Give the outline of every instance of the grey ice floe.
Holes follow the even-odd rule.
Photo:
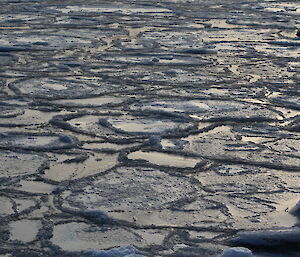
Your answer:
[[[251,257],[253,256],[252,252],[248,249],[243,247],[235,247],[224,250],[224,252],[218,257]]]
[[[264,230],[241,232],[238,233],[236,238],[232,239],[230,242],[231,244],[240,246],[244,246],[256,249],[267,249],[276,252],[285,251],[282,253],[290,252],[288,253],[298,252],[300,248],[300,227],[295,226],[288,228],[280,228]],[[299,201],[294,208],[289,212],[295,216],[299,215],[300,205]],[[227,255],[223,256],[221,257],[226,257]]]
[[[24,243],[28,243],[34,240],[41,226],[41,225],[40,221],[31,220],[23,219],[25,220],[20,220],[12,222],[9,224],[11,229],[10,234],[11,232],[11,236],[10,239],[20,241]]]
[[[237,120],[241,121],[245,120],[250,121],[248,120],[262,121],[277,120],[280,116],[275,112],[262,106],[259,106],[242,102],[236,101],[202,100],[190,100],[178,101],[166,100],[157,101],[145,102],[140,103],[131,105],[131,109],[135,110],[144,111],[155,113],[167,113],[172,114],[177,113],[192,115],[192,117],[200,120],[213,121]]]
[[[296,205],[292,208],[290,212],[291,214],[300,218],[300,200],[299,200]]]
[[[142,151],[135,151],[137,152],[133,152],[128,155],[128,159],[133,160],[142,160],[154,165],[169,167],[184,168],[189,168],[204,167],[209,164],[209,162],[201,158],[196,158],[183,156],[172,154],[165,153],[161,152],[151,151],[146,152]]]
[[[78,141],[73,137],[65,135],[48,134],[20,133],[14,133],[9,132],[0,134],[0,147],[6,149],[20,149],[27,150],[42,151],[63,149],[67,149],[75,147]]]
[[[214,202],[201,198],[196,201],[190,202],[189,199],[197,194],[195,181],[187,177],[171,175],[164,172],[156,168],[141,167],[139,168],[120,167],[114,171],[109,172],[101,176],[94,180],[83,180],[72,185],[60,195],[62,202],[62,207],[65,211],[82,215],[94,221],[97,215],[94,217],[88,216],[80,211],[84,209],[89,211],[100,210],[107,213],[112,219],[128,223],[132,223],[144,226],[164,226],[172,227],[195,226],[199,227],[216,225],[213,219],[224,222],[227,217],[221,212],[221,207]],[[95,223],[100,223],[97,219]],[[181,215],[184,211],[185,215]],[[160,183],[155,182],[160,181]]]
[[[125,256],[128,257],[135,253],[137,254],[137,250],[128,245],[138,245],[142,247],[149,244],[137,234],[133,232],[129,229],[116,226],[106,225],[98,226],[81,222],[68,222],[70,223],[59,224],[55,225],[53,231],[53,237],[51,238],[51,242],[65,251],[81,251],[84,253],[80,256],[92,257],[107,256],[121,257]],[[115,248],[120,246],[129,246],[126,248]],[[105,251],[103,249],[112,249]]]
[[[87,251],[85,255],[85,256],[90,257],[142,257],[143,255],[138,254],[138,250],[134,247],[129,245],[130,246],[124,246],[107,250],[101,250],[97,251],[95,250]]]
[[[110,219],[106,213],[100,210],[88,210],[86,211],[81,211],[80,214],[88,219],[92,220],[96,222],[103,222],[103,223],[111,221],[110,220]]]
[[[20,153],[8,151],[0,151],[0,164],[1,162],[0,171],[0,177],[3,178],[8,178],[14,176],[20,176],[29,175],[41,172],[45,167],[47,163],[48,159],[45,155],[38,154],[24,153]]]
[[[127,115],[116,118],[114,117],[110,117],[106,119],[100,119],[100,124],[109,127],[115,131],[130,134],[167,134],[172,132],[176,132],[178,130],[185,130],[191,127],[192,124],[188,123],[181,119],[174,119],[162,117],[159,117],[159,120],[157,120],[157,117],[150,118],[138,117]]]
[[[235,245],[239,245],[255,247],[264,248],[284,247],[287,246],[290,250],[295,249],[300,249],[300,228],[285,228],[283,229],[263,230],[259,231],[243,232],[238,233],[238,237],[232,240]]]

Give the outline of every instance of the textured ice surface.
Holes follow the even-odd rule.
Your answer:
[[[185,157],[168,154],[164,153],[154,152],[146,152],[138,151],[136,152],[130,153],[128,156],[129,159],[138,160],[144,160],[149,162],[155,165],[164,166],[176,167],[181,168],[193,168],[197,165],[200,165],[203,160],[195,158]]]
[[[252,257],[253,255],[251,251],[249,249],[241,247],[234,247],[236,248],[232,248],[226,249],[222,255],[219,256],[221,257]]]
[[[76,144],[76,140],[73,138],[66,135],[50,135],[28,134],[8,133],[4,133],[0,135],[0,147],[9,149],[11,148],[18,149],[41,150],[65,149],[74,147]]]
[[[83,106],[92,107],[105,105],[110,104],[119,104],[121,103],[123,99],[122,98],[112,97],[95,97],[91,98],[85,98],[69,99],[65,100],[67,99],[55,100],[50,103],[53,104],[56,106],[62,106],[79,107]]]
[[[0,243],[0,256],[58,256],[65,257],[135,255],[173,257],[217,257],[228,247],[248,247],[255,257],[299,257],[299,242],[291,242],[298,237],[300,188],[299,187],[300,172],[299,46],[300,11],[298,1],[240,0],[190,0],[133,1],[67,0],[63,1],[13,0],[2,0],[0,4]],[[233,237],[263,244],[233,243]]]
[[[92,93],[95,91],[95,87],[87,81],[81,81],[80,79],[76,80],[76,78],[72,79],[64,79],[44,78],[39,79],[33,79],[25,80],[18,81],[12,84],[11,83],[11,88],[18,93],[22,94],[44,98],[50,97],[57,97],[62,96],[67,97],[71,94],[73,97],[78,96],[87,95]]]
[[[54,187],[56,186],[52,185],[38,181],[25,180],[21,180],[19,184],[17,184],[15,189],[18,190],[25,192],[35,193],[46,194],[50,194],[56,188]]]
[[[41,124],[47,124],[54,114],[49,112],[45,112],[33,109],[25,108],[24,109],[22,105],[17,107],[12,107],[11,106],[9,110],[3,112],[3,116],[1,117],[0,124],[1,127],[14,127],[37,126]]]
[[[7,151],[1,151],[1,155],[0,158],[1,162],[0,171],[0,177],[9,177],[27,175],[38,173],[42,171],[48,159],[44,156],[36,154],[23,153],[19,153]]]
[[[49,168],[43,173],[45,173],[44,177],[51,180],[58,181],[71,180],[75,180],[79,178],[83,178],[101,173],[111,169],[117,164],[118,154],[106,154],[96,153],[90,155],[87,159],[83,156],[72,154],[68,155],[64,154],[49,154],[51,157]],[[83,157],[83,160],[80,159]]]
[[[128,133],[140,133],[157,134],[166,133],[170,132],[179,128],[183,128],[187,127],[188,124],[184,124],[183,122],[178,122],[166,119],[164,120],[161,119],[159,120],[129,117],[131,116],[127,117],[121,118],[111,118],[106,121],[114,128]]]
[[[142,238],[136,234],[127,229],[121,228],[116,227],[106,226],[99,227],[82,223],[78,223],[72,222],[69,223],[58,225],[54,227],[53,236],[51,240],[54,244],[60,246],[62,249],[70,251],[87,250],[105,249],[115,247],[120,245],[137,244],[137,245],[142,242]]]
[[[235,244],[246,245],[254,247],[268,248],[269,247],[291,247],[291,249],[296,248],[294,249],[299,249],[299,234],[300,232],[299,228],[291,228],[289,229],[267,230],[248,232],[240,232],[236,238],[232,240]]]
[[[132,246],[124,246],[122,247],[121,247],[109,250],[103,251],[105,250],[99,251],[88,251],[86,254],[86,256],[97,257],[142,257],[143,255],[138,254],[138,251]]]
[[[1,203],[1,207],[0,216],[3,217],[14,213],[13,208],[13,201],[8,198],[4,197],[0,197]]]
[[[163,240],[167,234],[165,231],[159,230],[158,231],[149,229],[144,230],[140,229],[132,230],[127,228],[115,227],[117,226],[104,225],[100,227],[96,225],[86,224],[83,222],[71,222],[69,223],[56,225],[54,228],[52,242],[65,250],[74,251],[82,250],[85,251],[84,256],[95,256],[91,254],[105,254],[106,252],[110,254],[137,254],[140,252],[133,248],[126,245],[137,245],[141,247],[159,245],[163,243]],[[101,249],[107,249],[119,246],[124,246],[122,247],[106,251],[101,251]]]
[[[157,169],[145,168],[121,168],[116,171],[100,177],[91,184],[84,184],[79,186],[84,190],[78,196],[77,192],[79,184],[71,189],[66,191],[61,195],[64,200],[63,206],[69,210],[76,213],[82,209],[91,210],[101,210],[106,212],[110,216],[122,220],[139,224],[154,226],[154,225],[177,226],[203,226],[214,225],[214,218],[218,217],[221,220],[225,220],[225,216],[215,203],[204,200],[184,202],[197,193],[193,180],[180,176],[171,176]],[[153,181],[161,181],[154,185]],[[186,211],[186,215],[180,215]],[[167,192],[163,189],[168,188]],[[97,217],[91,218],[97,220]],[[202,213],[206,213],[205,217]],[[176,203],[183,203],[178,205]]]
[[[98,45],[102,43],[101,41],[97,41],[91,38],[85,37],[88,35],[83,35],[81,36],[70,33],[57,33],[53,32],[45,33],[29,33],[25,31],[10,33],[3,33],[0,38],[1,45],[7,47],[15,48],[16,50],[21,49],[26,51],[39,50],[65,49],[72,48],[89,44],[97,42]],[[90,36],[93,34],[91,32]]]
[[[65,202],[72,206],[83,206],[89,209],[99,209],[107,211],[120,210],[131,212],[134,210],[159,210],[164,206],[170,204],[183,198],[194,192],[195,188],[188,178],[169,175],[157,169],[145,168],[120,168],[115,171],[100,177],[91,184],[84,185],[84,191],[79,195],[76,194],[76,186],[69,192],[67,191],[63,194],[66,195]],[[166,186],[170,189],[167,193],[163,190]],[[152,182],[159,180],[162,183],[156,184]],[[115,192],[112,194],[109,192]]]
[[[192,128],[193,124],[183,119],[179,118],[175,118],[169,117],[162,115],[155,116],[145,115],[146,117],[133,116],[125,115],[118,118],[112,117],[113,118],[101,119],[100,122],[101,124],[111,128],[117,132],[121,133],[125,133],[133,135],[150,135],[164,135],[174,133],[179,133],[187,130]]]
[[[292,208],[290,212],[292,212],[290,213],[298,217],[300,216],[300,202],[299,200],[293,208]]]
[[[277,134],[276,131],[272,136],[272,131],[264,130],[269,128],[267,127],[250,128],[249,131],[245,129],[236,133],[236,128],[230,126],[215,128],[207,132],[201,133],[197,135],[193,135],[183,139],[182,149],[184,152],[196,154],[200,156],[220,160],[230,159],[232,161],[243,163],[251,163],[271,168],[281,167],[288,170],[298,170],[299,165],[298,150],[298,135],[293,135],[286,133]],[[262,144],[259,142],[243,142],[243,135],[257,137],[262,136],[260,135],[265,134],[264,138],[268,138],[269,142]]]
[[[17,240],[26,243],[28,243],[34,240],[35,239],[39,229],[41,226],[40,221],[28,220],[19,220],[21,221],[16,221],[9,224],[9,225],[11,229],[10,231],[11,235],[10,239],[13,240]]]
[[[172,113],[176,112],[193,115],[193,117],[197,118],[201,120],[245,120],[250,119],[265,120],[272,119],[276,120],[279,116],[273,111],[266,108],[260,107],[254,105],[250,105],[246,103],[230,101],[226,101],[200,100],[194,100],[190,101],[164,101],[141,104],[132,107],[142,111],[147,111],[168,112]]]
[[[84,133],[92,134],[99,136],[120,134],[123,135],[135,135],[139,136],[144,135],[155,135],[177,133],[190,129],[194,126],[192,123],[179,118],[177,119],[173,119],[169,117],[160,116],[149,117],[151,116],[145,117],[126,115],[121,115],[118,117],[111,116],[113,117],[90,115],[81,115],[78,117],[71,118],[65,121],[61,122],[62,126],[67,127],[71,126],[70,129]]]

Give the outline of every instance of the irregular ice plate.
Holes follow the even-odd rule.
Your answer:
[[[28,175],[38,173],[42,171],[46,164],[48,160],[48,158],[43,155],[27,153],[19,153],[7,151],[1,151],[0,160],[1,163],[0,168],[0,177],[12,177],[17,176]]]

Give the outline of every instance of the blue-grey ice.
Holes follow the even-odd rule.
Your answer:
[[[90,257],[141,257],[144,255],[139,254],[139,252],[135,247],[131,246],[124,246],[120,247],[108,250],[103,250],[95,251],[97,250],[87,251],[85,254],[85,256]]]
[[[219,257],[251,257],[253,256],[252,251],[246,248],[242,247],[232,247],[234,248],[229,248],[225,250],[224,251]]]

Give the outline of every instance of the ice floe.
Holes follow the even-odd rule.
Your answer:
[[[47,156],[38,154],[26,153],[21,153],[6,151],[1,151],[0,160],[1,160],[0,171],[0,178],[8,178],[16,176],[21,176],[39,173],[43,171],[46,167],[48,159]]]
[[[97,225],[86,224],[82,222],[71,222],[64,224],[59,224],[54,226],[53,237],[51,240],[53,244],[57,245],[63,249],[67,251],[87,251],[84,256],[95,256],[92,254],[105,254],[107,251],[101,251],[102,249],[106,249],[122,245],[137,244],[145,244],[145,241],[138,234],[134,233],[129,229],[104,225],[100,227],[96,226]],[[130,252],[124,248],[119,250],[121,251],[115,250],[111,251],[111,254],[115,253],[117,254],[125,254],[134,253],[132,248]],[[107,256],[119,256],[119,255],[109,255]],[[120,255],[121,257],[126,255]]]
[[[218,257],[252,257],[253,255],[251,251],[249,249],[241,247],[236,247],[232,248],[229,248],[223,251],[225,252]]]
[[[43,135],[37,134],[15,133],[2,133],[0,136],[0,147],[8,149],[20,149],[48,151],[50,150],[65,149],[76,147],[78,141],[73,137],[65,135],[55,135],[47,134]]]
[[[148,102],[137,104],[132,106],[133,109],[137,109],[141,111],[161,112],[170,113],[180,113],[189,114],[196,118],[200,120],[212,121],[237,120],[255,120],[259,121],[276,120],[280,116],[275,112],[269,109],[261,106],[248,104],[244,102],[232,101],[203,100],[192,100],[190,101],[164,101]]]
[[[144,256],[138,253],[140,252],[135,248],[132,246],[122,246],[122,247],[110,249],[110,250],[91,251],[87,251],[85,254],[85,256],[90,257],[140,257]]]
[[[300,231],[299,228],[290,228],[285,229],[281,229],[267,230],[247,232],[240,232],[236,238],[232,240],[232,243],[252,247],[264,248],[277,247],[288,247],[291,251],[294,249],[299,249],[299,235]]]

